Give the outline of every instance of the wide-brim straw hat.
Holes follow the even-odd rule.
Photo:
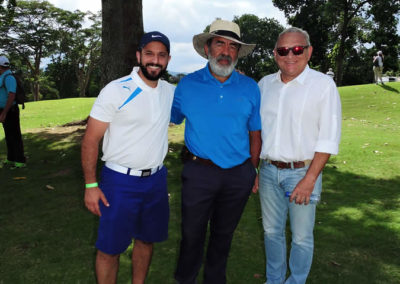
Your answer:
[[[193,36],[193,45],[198,54],[207,59],[207,55],[205,53],[204,47],[208,40],[213,37],[222,37],[233,41],[241,45],[238,54],[238,58],[246,56],[252,52],[256,44],[247,44],[242,42],[241,39],[240,28],[236,23],[229,21],[217,19],[211,24],[209,33],[203,33]]]

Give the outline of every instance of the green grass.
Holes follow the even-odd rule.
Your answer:
[[[340,88],[343,108],[343,127],[340,154],[331,158],[325,170],[322,203],[318,206],[315,233],[315,255],[308,283],[400,283],[400,154],[400,83],[389,83],[384,86],[366,85]],[[0,169],[0,283],[96,283],[93,272],[97,219],[83,207],[83,182],[79,158],[79,144],[83,130],[79,129],[73,132],[53,131],[52,127],[85,118],[89,112],[94,99],[69,99],[65,100],[28,103],[21,117],[24,141],[28,158],[28,168],[15,171]],[[228,283],[236,284],[249,283],[265,283],[265,261],[260,209],[258,195],[251,195],[235,235],[228,264]],[[170,148],[165,163],[170,171],[168,177],[171,211],[168,241],[156,245],[147,283],[174,283],[173,276],[177,258],[180,235],[180,170],[179,150],[182,144],[184,126],[170,127]],[[118,283],[130,283],[131,247],[122,255]],[[4,136],[0,136],[0,159],[5,157]]]
[[[29,129],[48,127],[52,127],[65,124],[72,121],[85,119],[89,114],[95,98],[74,98],[70,99],[66,99],[43,101],[25,103],[25,109],[20,109],[21,130],[23,132]],[[0,131],[0,140],[4,140],[4,132]]]

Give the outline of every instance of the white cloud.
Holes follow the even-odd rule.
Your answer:
[[[189,43],[183,42],[185,43],[171,43],[171,60],[168,67],[168,70],[177,72],[188,73],[201,68],[205,66],[206,60],[197,54],[193,47],[191,42]]]
[[[79,10],[86,12],[87,11],[97,12],[97,11],[101,10],[101,0],[84,0],[86,1],[78,0],[67,0],[69,1],[61,0],[50,0],[49,2],[53,4],[55,6],[63,9],[72,11]]]
[[[159,30],[168,36],[171,42],[171,52],[172,58],[168,70],[176,72],[191,72],[204,66],[206,61],[195,52],[192,45],[192,39],[193,35],[203,32],[206,26],[217,18],[229,20],[233,20],[234,16],[240,16],[244,14],[254,14],[261,18],[274,18],[285,26],[286,22],[284,14],[272,5],[272,1],[258,0],[230,0],[232,1],[221,0],[142,0],[143,8],[144,30],[147,31]],[[91,11],[95,12],[101,10],[101,0],[71,0],[67,1],[63,0],[50,0],[51,3],[60,8],[73,11],[77,9],[84,11]]]

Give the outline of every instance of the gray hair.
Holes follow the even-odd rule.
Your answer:
[[[310,38],[308,33],[304,30],[296,27],[290,27],[281,32],[279,35],[275,46],[276,46],[280,38],[284,35],[288,33],[299,33],[303,35],[306,41],[306,44],[309,46],[311,46]]]

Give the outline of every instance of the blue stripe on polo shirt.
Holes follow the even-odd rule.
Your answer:
[[[120,109],[126,105],[127,104],[140,93],[142,92],[142,89],[138,87],[136,89],[128,98],[118,109]]]
[[[132,80],[132,78],[127,78],[127,79],[120,81],[120,83],[127,82]]]

